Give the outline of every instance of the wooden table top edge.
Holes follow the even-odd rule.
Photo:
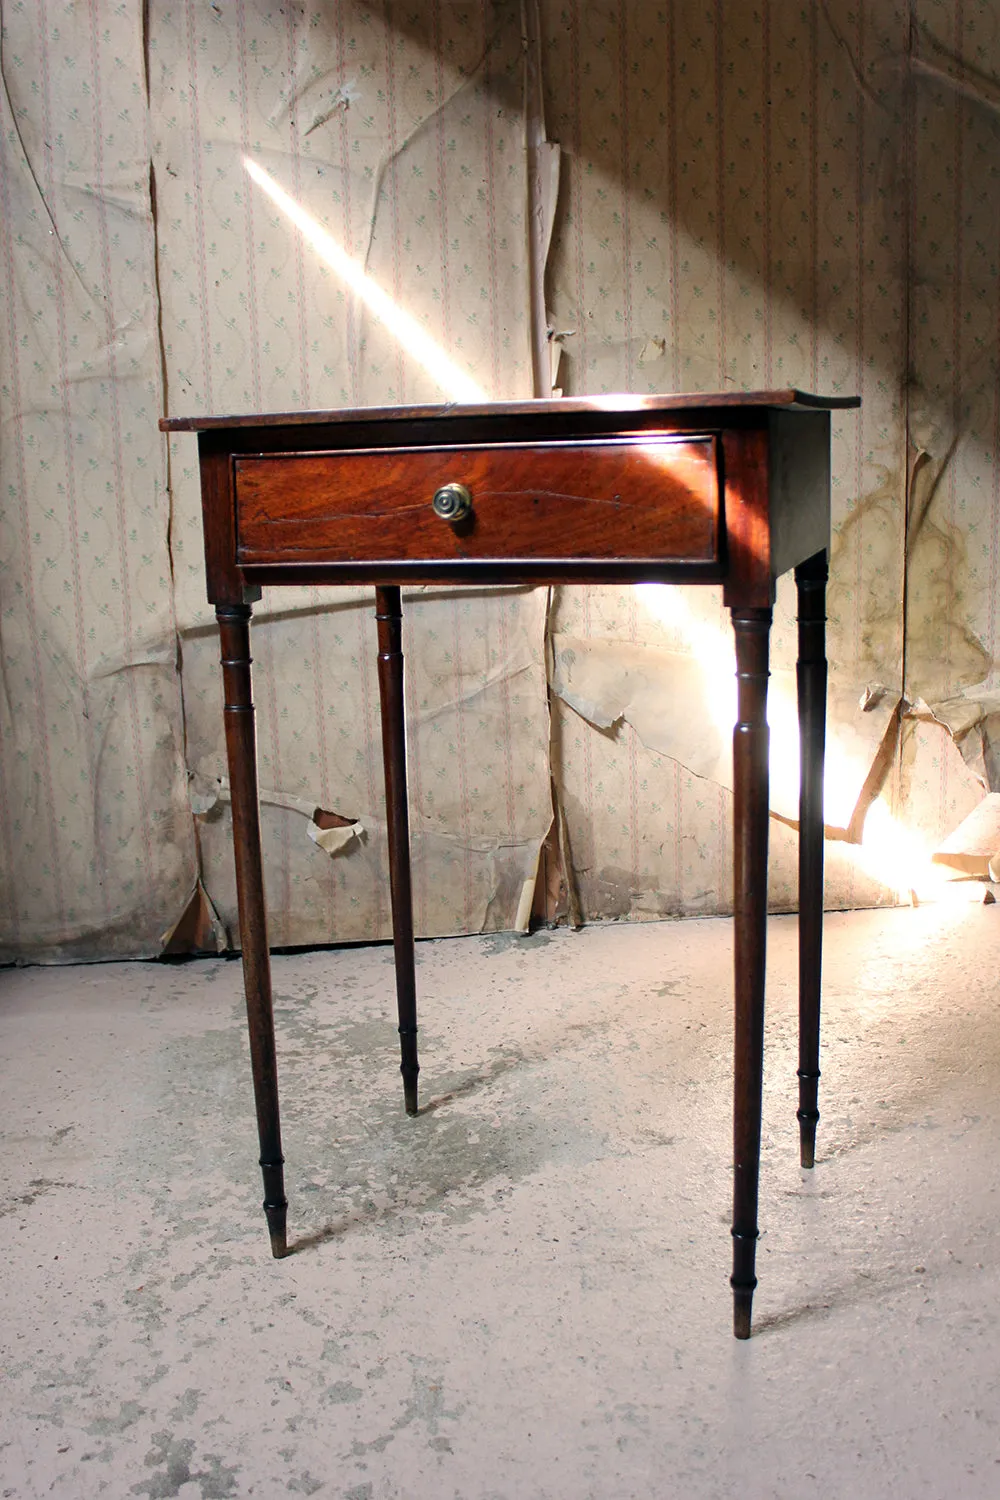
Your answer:
[[[203,431],[244,427],[325,425],[363,421],[407,421],[440,418],[476,418],[490,415],[525,416],[560,412],[565,414],[664,413],[695,408],[785,408],[842,410],[860,407],[859,396],[823,396],[789,388],[769,391],[646,395],[618,394],[595,397],[576,397],[470,404],[448,403],[429,405],[340,408],[276,413],[162,417],[158,428],[164,432]]]

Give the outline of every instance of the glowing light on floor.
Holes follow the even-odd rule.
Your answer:
[[[451,399],[474,404],[489,400],[488,393],[453,361],[417,321],[397,304],[341,245],[255,161],[247,157],[244,166],[249,176],[298,229],[306,241],[335,273],[358,295],[373,314],[408,353],[412,356]]]

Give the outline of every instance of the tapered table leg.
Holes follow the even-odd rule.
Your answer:
[[[800,743],[799,940],[799,1089],[800,1161],[804,1169],[814,1166],[818,1107],[821,977],[824,893],[824,813],[823,800],[827,675],[825,648],[825,596],[828,571],[826,552],[821,552],[795,569],[798,598],[798,652],[797,673]]]
[[[734,734],[734,943],[735,958],[733,1274],[734,1332],[737,1339],[750,1337],[755,1273],[759,1165],[761,1132],[769,800],[766,710],[771,609],[732,609],[736,648],[739,708]]]
[[[376,614],[379,652],[378,663],[390,871],[390,883],[398,1015],[405,1108],[410,1115],[418,1112],[418,1076],[416,995],[406,762],[400,587],[380,587],[376,589]]]
[[[273,1256],[281,1259],[287,1252],[286,1226],[287,1202],[284,1189],[270,967],[267,939],[259,813],[249,631],[251,608],[245,605],[223,605],[216,610],[220,632],[225,699],[224,716],[232,805],[233,830],[243,971],[266,1216]]]

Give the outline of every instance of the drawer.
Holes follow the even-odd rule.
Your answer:
[[[401,448],[265,454],[234,458],[237,558],[240,565],[404,562],[418,559],[446,563],[577,561],[717,561],[719,553],[720,453],[716,435],[644,435],[617,439],[453,447]],[[471,513],[456,522],[443,519],[431,507],[436,490],[450,483],[464,486],[471,496]]]

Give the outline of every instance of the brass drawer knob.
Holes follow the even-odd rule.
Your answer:
[[[472,514],[472,495],[466,487],[459,483],[448,483],[437,490],[433,496],[432,507],[435,514],[439,517],[450,522],[458,522]]]

